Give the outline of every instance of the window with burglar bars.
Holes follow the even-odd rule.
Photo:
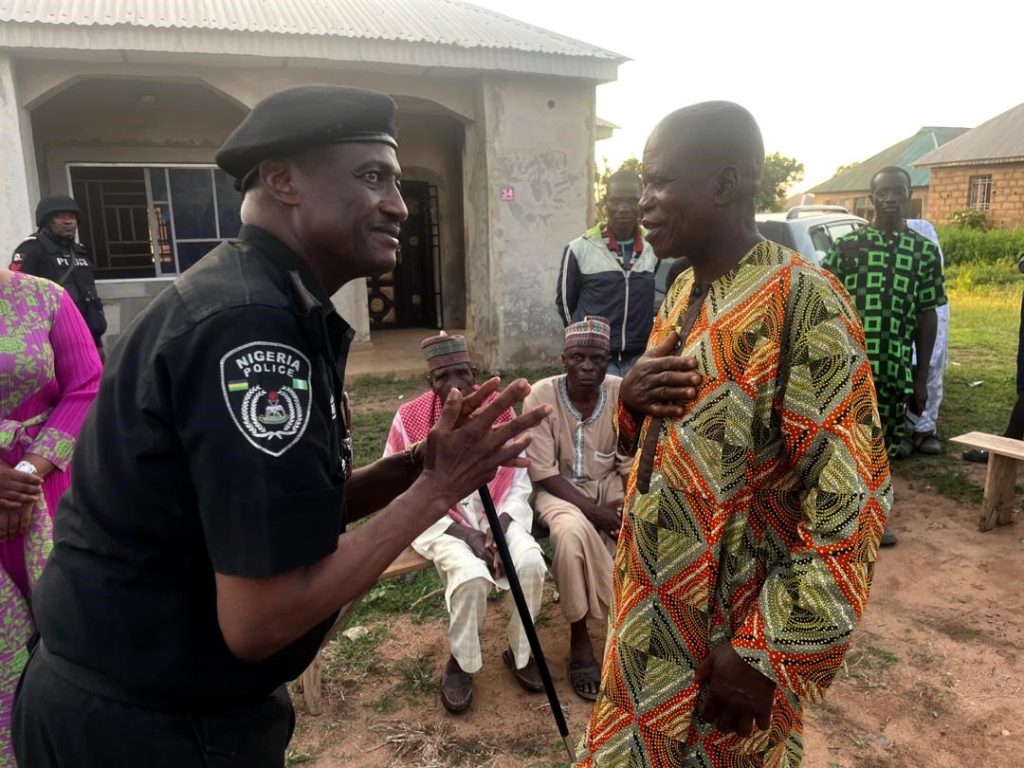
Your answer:
[[[240,194],[234,189],[232,180],[220,169],[204,164],[153,166],[126,164],[72,163],[67,170],[72,194],[84,212],[79,221],[81,242],[92,252],[96,276],[101,279],[119,279],[165,277],[181,274],[222,241],[237,236],[240,228]]]
[[[992,179],[991,175],[985,175],[983,176],[974,176],[970,177],[969,188],[968,207],[973,209],[984,210],[990,210],[992,187]]]

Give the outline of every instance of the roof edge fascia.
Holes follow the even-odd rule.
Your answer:
[[[124,25],[108,26],[76,26],[9,22],[0,24],[0,48],[16,54],[18,50],[74,52],[138,52],[262,57],[274,59],[325,61],[354,64],[379,64],[417,68],[490,71],[584,79],[601,83],[617,80],[618,65],[626,60],[564,55],[493,48],[467,48],[429,43],[321,36],[219,31],[215,30],[149,28]]]
[[[989,166],[1024,163],[1024,156],[1012,156],[1008,157],[971,159],[967,160],[941,161],[936,161],[924,163],[914,163],[920,167],[927,167],[932,169],[941,168],[963,167],[974,166]]]

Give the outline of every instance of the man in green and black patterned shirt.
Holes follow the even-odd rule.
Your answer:
[[[854,302],[863,322],[868,354],[874,375],[879,411],[890,456],[896,456],[904,436],[908,409],[911,418],[923,412],[927,399],[927,383],[932,349],[935,343],[937,324],[936,307],[946,304],[940,256],[935,243],[906,227],[911,190],[910,174],[903,168],[891,166],[878,171],[871,181],[871,197],[875,212],[874,224],[836,241],[822,264],[841,280]],[[896,536],[887,530],[882,540],[882,546],[896,544]],[[919,364],[915,372],[912,368],[912,349],[916,342]]]

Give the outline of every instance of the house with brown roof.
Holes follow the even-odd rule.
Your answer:
[[[404,195],[411,215],[403,228],[400,262],[391,273],[345,286],[333,300],[363,341],[399,328],[465,328],[483,362],[493,368],[555,359],[561,347],[561,326],[553,301],[560,247],[585,229],[593,208],[594,141],[614,128],[595,119],[595,87],[616,78],[623,56],[458,0],[104,0],[0,0],[0,133],[4,138],[0,177],[0,259],[34,229],[32,212],[39,196],[71,192],[84,211],[79,235],[94,257],[113,338],[160,291],[219,242],[238,233],[239,195],[213,161],[215,150],[255,103],[281,88],[310,83],[354,85],[386,92],[396,100]]]
[[[870,186],[872,178],[881,169],[890,166],[897,166],[907,170],[911,177],[911,218],[931,218],[930,191],[931,175],[928,168],[921,168],[913,165],[919,158],[965,133],[969,129],[958,127],[923,127],[915,134],[887,148],[827,181],[808,190],[808,194],[814,194],[814,204],[840,205],[857,215],[870,220],[873,216],[873,209],[870,198]]]
[[[1020,104],[969,131],[916,161],[917,167],[931,170],[931,218],[937,223],[947,223],[955,210],[972,209],[985,211],[990,225],[1002,228],[1024,228],[1024,104]]]

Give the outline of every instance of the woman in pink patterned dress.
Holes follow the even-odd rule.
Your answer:
[[[52,515],[71,478],[68,466],[79,429],[98,389],[101,367],[94,342],[77,308],[63,288],[46,280],[0,268],[0,604],[3,612],[0,621],[0,767],[15,765],[10,742],[10,721],[13,693],[27,658],[26,644],[34,631],[28,605],[31,588],[40,575],[52,545]]]

